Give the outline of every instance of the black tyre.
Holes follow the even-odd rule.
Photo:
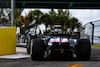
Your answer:
[[[89,60],[91,56],[91,47],[90,40],[86,39],[80,39],[78,42],[77,46],[77,50],[76,55],[78,60]]]
[[[31,56],[32,60],[43,60],[44,58],[44,44],[43,40],[39,38],[32,39],[33,41],[32,49],[32,53]],[[32,42],[32,41],[31,40],[31,42]]]

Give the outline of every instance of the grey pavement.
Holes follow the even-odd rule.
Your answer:
[[[31,57],[29,53],[28,55],[27,52],[26,48],[18,47],[16,47],[16,54],[6,55],[0,56],[0,59],[10,59],[14,60],[17,59],[15,60],[19,59],[30,58]]]
[[[31,58],[24,59],[12,60],[8,60],[0,59],[0,67],[65,67],[70,64],[83,64],[83,66],[81,67],[100,67],[100,48],[92,48],[92,55],[90,60],[88,61],[83,61],[69,60],[64,61],[66,60],[58,60],[60,61],[54,60],[49,60],[39,61],[35,61],[31,60]],[[75,67],[74,65],[73,67]]]

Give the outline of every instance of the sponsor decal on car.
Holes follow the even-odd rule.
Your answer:
[[[60,40],[60,37],[53,37],[55,38],[51,38],[48,43],[48,45],[52,45],[53,42],[62,42],[63,43],[68,42],[68,39],[66,38],[61,38]]]

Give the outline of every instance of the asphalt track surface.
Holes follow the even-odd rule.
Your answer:
[[[12,60],[8,60],[0,59],[0,67],[100,67],[100,48],[92,48],[92,50],[91,59],[88,61],[84,61],[70,60],[62,60],[64,59],[60,60],[62,59],[58,60],[54,59],[50,60],[46,59],[48,60],[40,61],[34,61],[29,58],[25,59]],[[67,66],[71,64],[80,64],[83,66],[76,66],[78,65],[74,66],[76,65],[72,66]]]

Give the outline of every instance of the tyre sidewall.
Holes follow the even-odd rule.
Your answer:
[[[87,39],[80,39],[78,42],[77,46],[77,50],[76,54],[78,59],[81,60],[89,60],[91,55],[91,45],[89,40]]]

